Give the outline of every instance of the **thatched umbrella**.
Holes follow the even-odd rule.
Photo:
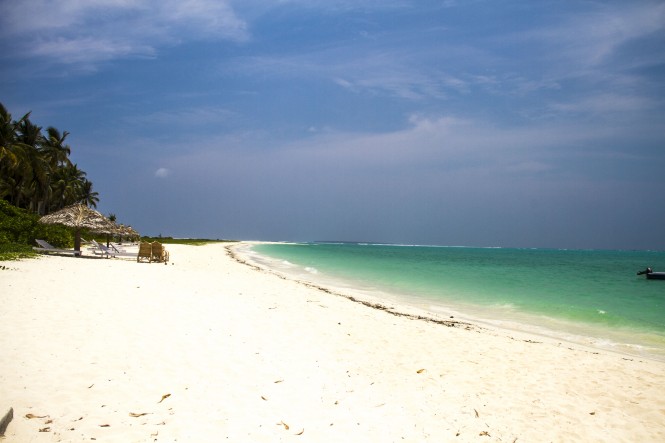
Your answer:
[[[117,235],[119,235],[122,237],[135,238],[140,236],[140,234],[134,229],[130,226],[122,224],[121,224],[117,226]]]
[[[120,225],[123,230],[123,236],[124,236],[131,239],[136,239],[140,237],[140,236],[139,232],[135,230],[135,229],[128,225]]]
[[[75,229],[75,243],[74,247],[75,251],[80,251],[81,238],[80,233],[80,229],[87,229],[93,232],[102,233],[111,233],[115,232],[115,225],[107,218],[97,211],[82,204],[74,204],[51,214],[41,217],[39,222],[49,224],[61,224]]]
[[[121,243],[123,237],[130,238],[139,238],[140,234],[134,229],[130,226],[122,224],[114,224],[114,230],[112,234],[119,237]],[[108,247],[108,240],[107,245]]]

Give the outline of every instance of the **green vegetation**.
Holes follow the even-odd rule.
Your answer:
[[[39,217],[58,210],[75,203],[96,207],[99,200],[98,193],[93,191],[93,185],[86,177],[86,173],[70,160],[71,147],[64,143],[69,132],[61,132],[53,127],[47,127],[45,134],[40,127],[31,122],[28,113],[17,120],[13,120],[11,115],[0,102],[0,261],[34,256],[33,248],[35,238],[43,239],[57,247],[66,248],[74,247],[72,230],[63,226],[38,224]]]
[[[15,260],[23,258],[33,258],[36,254],[30,246],[24,244],[10,243],[6,243],[4,244],[0,244],[0,260],[3,261]]]
[[[35,244],[35,238],[43,239],[57,247],[72,248],[74,240],[71,230],[63,226],[55,225],[46,225],[38,223],[39,216],[20,208],[15,207],[4,200],[0,200],[0,260],[6,260],[34,256],[32,249]]]
[[[98,193],[93,191],[92,183],[86,177],[86,173],[68,159],[72,149],[65,142],[69,132],[61,132],[53,127],[48,127],[44,135],[41,127],[34,124],[29,120],[30,113],[15,121],[5,107],[0,102],[0,199],[7,201],[16,207],[26,209],[33,213],[44,215],[75,203],[81,203],[95,207],[99,200]]]

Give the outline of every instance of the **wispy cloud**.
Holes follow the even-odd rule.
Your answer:
[[[163,125],[170,127],[185,127],[190,128],[202,125],[213,125],[226,122],[233,117],[235,113],[226,109],[207,106],[202,107],[188,108],[173,110],[167,110],[133,116],[127,119],[126,123],[133,125],[143,125],[147,123]]]
[[[364,48],[344,43],[324,50],[296,54],[255,56],[236,59],[230,68],[245,75],[258,76],[268,75],[272,78],[307,79],[315,78],[333,83],[351,92],[391,96],[409,100],[436,99],[445,98],[450,91],[463,92],[467,90],[469,82],[462,78],[430,66],[425,62],[426,55],[394,49],[364,47]],[[228,63],[223,69],[229,70]]]
[[[326,78],[350,92],[392,96],[407,100],[446,99],[453,93],[465,94],[476,88],[495,95],[527,96],[545,91],[560,91],[564,82],[585,81],[588,87],[600,86],[630,87],[639,81],[639,75],[626,72],[631,65],[608,70],[604,63],[619,56],[626,45],[639,39],[665,30],[665,4],[639,2],[622,5],[596,5],[594,9],[558,20],[556,16],[547,18],[536,26],[516,30],[508,37],[463,39],[463,29],[440,29],[423,41],[421,48],[413,44],[416,38],[411,30],[401,30],[395,33],[382,32],[370,39],[343,39],[324,48],[314,48],[307,52],[271,54],[257,55],[236,60],[233,66],[250,75],[268,75],[296,78]],[[633,51],[625,63],[639,63],[647,66],[665,62],[665,51],[641,56]],[[306,2],[311,7],[325,7],[317,2]],[[404,6],[404,2],[397,2],[385,8]],[[410,41],[405,47],[401,41]]]
[[[0,37],[6,42],[12,41],[16,43],[5,47],[18,47],[23,55],[49,59],[54,63],[69,65],[78,64],[93,66],[97,63],[119,58],[154,56],[162,44],[178,44],[184,38],[194,40],[218,39],[233,41],[244,41],[249,38],[247,24],[237,16],[229,3],[225,1],[203,0],[168,0],[157,2],[146,0],[133,1],[125,0],[54,0],[27,0],[20,2],[3,2],[0,6]]]
[[[91,66],[96,63],[126,57],[155,57],[155,48],[149,45],[141,45],[136,42],[108,39],[101,37],[82,36],[71,38],[59,37],[35,42],[31,52],[33,56],[50,59],[64,64],[78,64]]]
[[[272,2],[266,2],[262,0],[234,0],[239,3],[249,3],[267,10],[286,5],[316,9],[323,11],[336,11],[392,9],[412,6],[413,2],[409,0],[279,0]]]
[[[618,152],[612,142],[620,131],[610,127],[597,127],[591,133],[581,124],[570,123],[555,125],[547,123],[518,128],[499,127],[489,121],[465,119],[448,116],[411,115],[405,129],[379,133],[353,133],[330,130],[313,133],[300,140],[285,141],[266,150],[266,140],[255,139],[256,134],[245,137],[238,134],[206,140],[196,137],[191,140],[196,149],[182,150],[160,146],[160,152],[172,152],[171,157],[161,159],[170,165],[186,169],[185,175],[196,173],[199,178],[215,180],[218,165],[233,163],[239,172],[254,169],[254,175],[309,176],[314,170],[326,180],[337,181],[341,176],[356,181],[393,178],[399,182],[422,181],[424,175],[449,179],[478,180],[482,177],[528,177],[537,181],[545,174],[568,174],[566,165],[587,161],[614,160]]]
[[[564,25],[568,32],[557,35],[563,39],[570,51],[569,55],[582,62],[594,65],[602,63],[615,54],[625,43],[665,29],[665,6],[662,2],[652,3],[634,3],[630,2],[616,9],[607,9],[573,18],[569,23]]]
[[[650,98],[631,95],[623,95],[612,93],[603,93],[599,94],[580,98],[566,102],[561,102],[550,104],[550,109],[560,112],[585,113],[597,114],[635,112],[640,112],[647,111],[663,104],[657,102]]]
[[[388,95],[411,100],[434,99],[444,99],[450,91],[461,92],[468,90],[468,81],[457,76],[430,66],[417,54],[408,54],[399,51],[382,51],[362,55],[354,60],[348,60],[334,67],[334,80],[337,84],[355,92],[362,92]]]
[[[159,6],[155,12],[163,26],[170,29],[184,27],[196,36],[197,34],[202,38],[226,39],[236,41],[244,41],[249,37],[247,23],[239,18],[228,1],[204,0],[168,0],[157,3]],[[150,2],[151,6],[155,2]]]
[[[604,64],[612,58],[618,56],[622,49],[629,43],[665,30],[665,5],[661,2],[630,2],[626,3],[596,4],[595,9],[574,15],[568,15],[563,20],[549,24],[543,27],[530,29],[513,35],[511,39],[540,49],[539,53],[533,53],[536,60],[544,61],[553,68],[559,66],[557,75],[563,78],[586,75],[599,66]],[[664,56],[663,51],[659,54],[650,51],[651,56]]]

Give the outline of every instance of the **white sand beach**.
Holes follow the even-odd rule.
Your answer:
[[[2,342],[0,381],[0,417],[13,407],[14,416],[5,433],[6,442],[205,442],[222,441],[245,442],[478,442],[665,442],[665,363],[475,324],[457,323],[451,326],[394,314],[238,262],[227,253],[235,245],[219,243],[202,246],[168,245],[172,262],[166,265],[119,259],[91,259],[54,256],[0,263],[8,269],[0,270],[0,335]]]

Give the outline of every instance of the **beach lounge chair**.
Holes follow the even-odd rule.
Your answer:
[[[139,245],[139,250],[137,256],[137,262],[144,261],[144,260],[150,262],[152,261],[152,247],[151,243],[143,242],[142,241]]]
[[[160,243],[156,241],[152,243],[152,257],[151,261],[159,262],[163,262],[165,263],[169,261],[169,254],[165,247]]]
[[[136,255],[138,254],[121,250],[120,250],[112,246],[108,247],[102,244],[100,244],[95,240],[90,240],[94,247],[93,253],[96,254],[108,257],[129,257],[133,258],[138,256]]]
[[[89,242],[90,246],[89,250],[95,255],[109,256],[107,249],[107,248],[98,243],[96,240],[93,240]]]
[[[80,256],[82,252],[71,249],[64,249],[56,248],[44,240],[37,239],[35,240],[39,247],[33,247],[33,250],[38,251],[36,252],[51,253],[64,254],[76,256]]]
[[[117,243],[109,243],[109,248],[117,252],[129,252],[126,247],[127,246]],[[126,245],[130,247],[132,246],[130,245]]]

